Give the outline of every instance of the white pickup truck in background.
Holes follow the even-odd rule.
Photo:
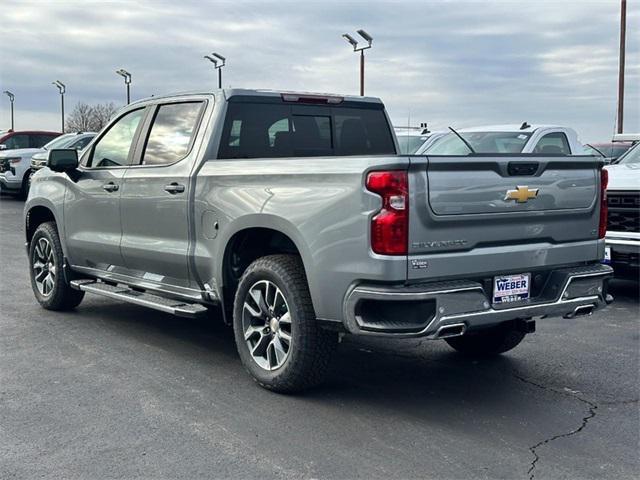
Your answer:
[[[633,135],[625,134],[614,136],[614,141],[635,141],[635,145],[624,154],[613,164],[606,167],[608,174],[607,201],[608,205],[608,223],[606,236],[605,263],[611,263],[617,276],[629,276],[637,279],[640,271],[640,134]]]
[[[476,153],[530,153],[550,155],[581,155],[585,153],[582,145],[575,130],[567,127],[550,125],[530,125],[526,123],[519,125],[498,125],[456,129],[457,133],[473,148]],[[468,155],[469,148],[454,132],[450,132],[418,150],[415,154],[445,155]]]

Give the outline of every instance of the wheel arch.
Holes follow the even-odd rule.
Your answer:
[[[246,218],[241,222],[237,222],[232,229],[227,229],[228,233],[223,242],[224,248],[218,267],[218,276],[222,290],[222,301],[227,306],[232,306],[237,282],[250,263],[263,256],[280,253],[287,253],[300,255],[310,291],[313,291],[312,264],[312,257],[305,241],[294,226],[280,217],[266,218],[263,214],[251,219]]]

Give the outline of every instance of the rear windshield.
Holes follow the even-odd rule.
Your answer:
[[[280,103],[229,102],[218,158],[262,158],[367,155],[392,155],[396,153],[391,131],[382,107],[375,104],[360,107],[342,106],[338,107],[324,106],[291,105]]]
[[[477,153],[521,153],[531,134],[522,132],[459,132],[462,137],[470,144]],[[443,137],[426,150],[426,153],[433,155],[468,155],[470,151],[463,141],[455,134],[449,133]]]

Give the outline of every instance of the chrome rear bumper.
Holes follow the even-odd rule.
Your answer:
[[[558,269],[551,272],[544,288],[535,298],[504,305],[494,305],[480,282],[463,280],[394,287],[371,285],[357,285],[348,293],[344,305],[345,328],[352,334],[400,337],[424,337],[436,339],[463,334],[470,330],[486,327],[507,321],[535,317],[565,316],[570,317],[591,313],[613,300],[607,296],[605,280],[614,273],[610,266],[598,264],[586,266]]]

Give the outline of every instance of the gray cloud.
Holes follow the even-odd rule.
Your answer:
[[[172,2],[150,1],[128,2],[4,2],[0,30],[0,90],[11,89],[16,95],[16,127],[56,128],[59,122],[57,89],[50,83],[58,78],[67,84],[67,108],[80,100],[89,102],[124,101],[124,84],[114,71],[122,66],[133,73],[133,98],[174,91],[210,89],[216,85],[213,68],[201,56],[215,50],[229,58],[224,73],[224,86],[350,93],[358,93],[358,59],[339,35],[363,27],[374,36],[374,48],[367,52],[367,93],[383,98],[395,123],[406,124],[409,114],[414,122],[427,121],[436,128],[510,122],[555,123],[576,127],[584,141],[609,139],[615,125],[619,7],[617,0],[570,2],[532,1],[331,2]],[[628,14],[626,131],[640,131],[640,78],[639,5],[630,1]],[[0,128],[8,127],[8,102],[1,98]]]

